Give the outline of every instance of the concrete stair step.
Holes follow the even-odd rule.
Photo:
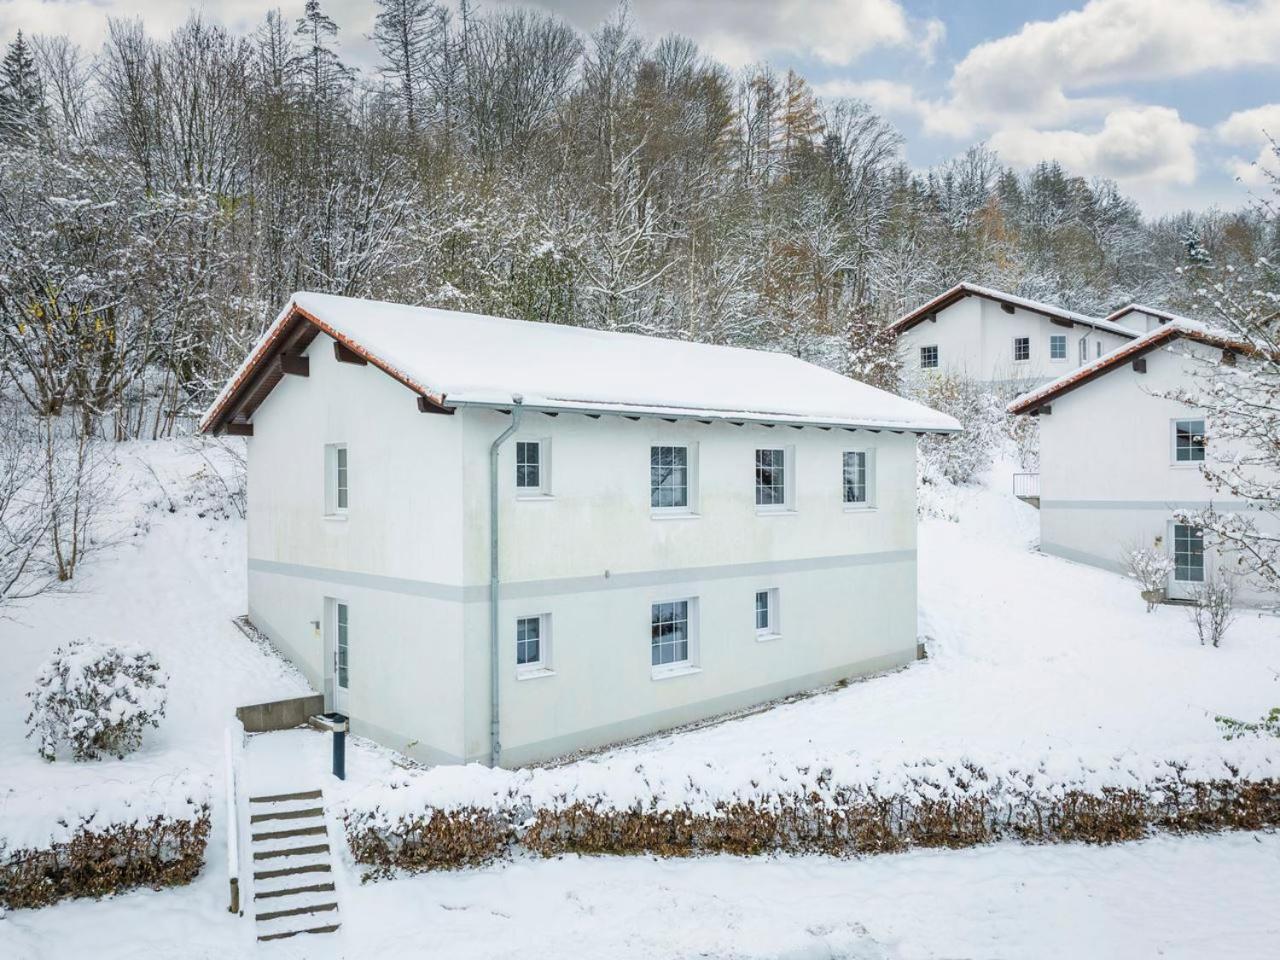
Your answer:
[[[322,934],[336,932],[340,927],[340,923],[336,923],[297,928],[285,928],[277,931],[266,933],[259,933],[257,939],[262,942],[287,938],[302,934]]]
[[[293,917],[337,911],[338,906],[331,894],[310,894],[284,900],[277,903],[260,904],[264,909],[260,912],[255,913],[255,919],[260,923],[286,917]]]
[[[257,850],[252,854],[255,862],[282,858],[299,857],[315,854],[329,855],[329,847],[327,843],[302,846],[282,847],[274,849]]]
[[[293,800],[316,800],[322,798],[322,792],[319,788],[314,790],[253,797],[248,798],[250,803],[278,803]]]
[[[254,874],[255,886],[257,881],[282,877],[331,872],[330,858],[327,853],[319,856],[298,857],[265,864],[263,870],[255,870]]]
[[[256,859],[265,859],[257,854],[275,853],[282,850],[298,849],[310,846],[328,845],[327,832],[321,831],[304,835],[254,841],[250,845]]]
[[[305,884],[303,876],[295,875],[268,879],[255,883],[254,900],[274,900],[278,898],[314,893],[334,893],[335,887],[332,882]]]
[[[300,809],[287,809],[257,808],[263,812],[250,812],[250,824],[262,823],[270,821],[283,821],[318,818],[323,819],[323,807],[313,807]]]
[[[265,842],[294,837],[326,834],[326,827],[322,822],[315,825],[300,826],[295,828],[283,830],[267,831],[252,834],[251,839],[253,843]]]

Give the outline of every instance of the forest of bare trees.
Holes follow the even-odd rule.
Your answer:
[[[520,9],[451,12],[433,0],[381,0],[372,39],[382,59],[377,70],[355,71],[343,58],[342,37],[318,0],[267,13],[252,33],[238,36],[195,14],[169,38],[154,38],[137,21],[115,20],[101,50],[81,50],[62,36],[11,37],[0,80],[0,390],[41,416],[74,410],[85,428],[119,438],[169,435],[202,406],[295,288],[788,351],[876,383],[893,382],[880,325],[956,281],[967,279],[1094,313],[1134,300],[1176,306],[1189,300],[1178,273],[1192,249],[1229,261],[1252,262],[1278,244],[1273,225],[1257,211],[1193,213],[1150,221],[1111,182],[1073,177],[1052,161],[1017,173],[981,144],[927,172],[906,165],[899,131],[860,101],[818,99],[802,76],[761,66],[733,73],[681,37],[643,38],[620,12],[586,38],[556,18]]]

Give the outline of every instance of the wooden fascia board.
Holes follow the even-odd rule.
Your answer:
[[[379,359],[362,346],[306,310],[294,304],[285,319],[277,324],[276,330],[259,348],[258,354],[243,372],[241,380],[209,419],[204,431],[218,433],[228,423],[263,384],[266,378],[277,372],[277,361],[309,328],[326,334],[354,358],[343,362],[362,362],[373,365],[427,401],[441,412],[453,412],[453,408],[448,406],[443,395],[431,391],[391,365]]]

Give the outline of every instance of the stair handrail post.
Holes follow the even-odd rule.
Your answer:
[[[239,915],[241,911],[240,898],[240,846],[237,780],[245,734],[242,722],[237,717],[227,725],[225,732],[225,793],[227,828],[227,866],[229,889],[229,912]]]

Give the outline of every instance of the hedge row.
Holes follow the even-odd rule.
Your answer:
[[[449,869],[483,865],[521,850],[548,858],[567,853],[678,857],[712,854],[816,853],[840,857],[928,847],[963,848],[1007,839],[1029,843],[1082,842],[1103,844],[1139,839],[1161,830],[1178,833],[1260,829],[1280,826],[1280,779],[1187,780],[1176,774],[1154,780],[1144,789],[1104,787],[1096,791],[1048,788],[1008,795],[931,798],[928,790],[882,797],[859,787],[720,802],[709,811],[659,805],[657,800],[620,810],[599,798],[534,809],[515,801],[496,810],[471,807],[389,816],[379,809],[347,812],[344,822],[353,855],[371,878],[392,872]]]
[[[201,803],[193,820],[159,815],[129,823],[110,824],[97,829],[86,826],[73,834],[69,840],[44,848],[0,851],[0,903],[9,908],[42,907],[68,897],[98,897],[144,886],[156,889],[190,883],[202,867],[210,825],[209,805]]]

